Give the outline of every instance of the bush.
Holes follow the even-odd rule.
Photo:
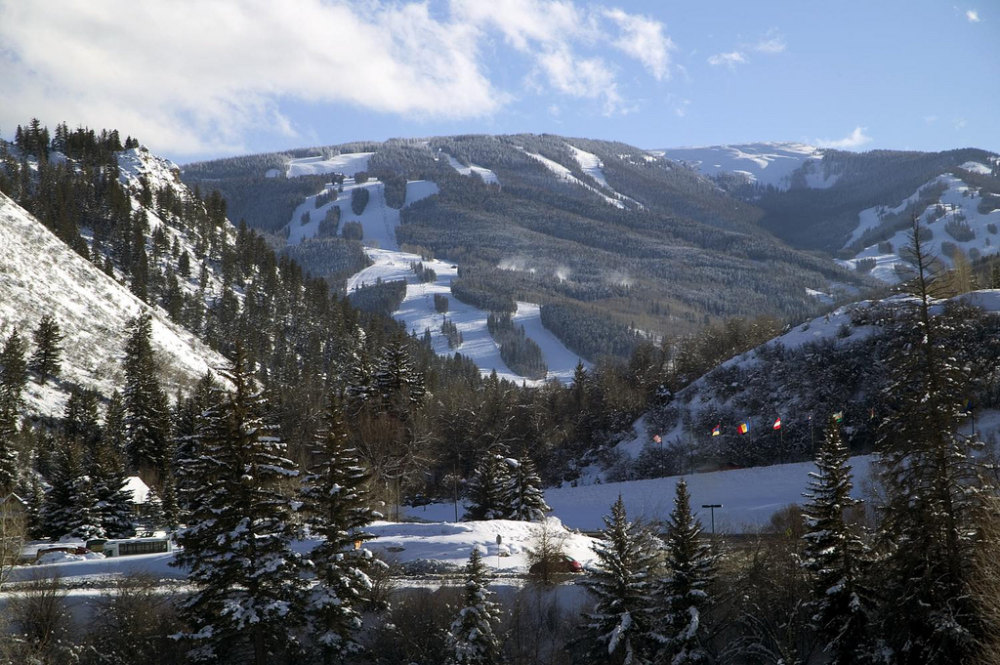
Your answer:
[[[370,199],[370,194],[368,188],[356,188],[352,190],[351,201],[351,207],[354,214],[361,215],[364,211]]]
[[[441,313],[446,313],[449,309],[449,301],[446,295],[440,294],[434,294],[434,303],[436,312]]]
[[[341,234],[344,239],[350,240],[361,241],[363,238],[363,227],[361,223],[357,221],[348,221],[343,226]]]

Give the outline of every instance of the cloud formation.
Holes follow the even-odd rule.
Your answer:
[[[241,151],[248,134],[261,132],[292,137],[302,132],[283,109],[287,101],[340,105],[420,119],[463,119],[487,117],[509,105],[519,92],[497,83],[496,66],[517,67],[544,93],[592,101],[604,113],[625,112],[612,53],[634,60],[656,81],[669,78],[672,43],[661,22],[622,11],[597,9],[569,0],[451,0],[441,9],[417,0],[284,0],[141,2],[122,0],[82,3],[71,0],[50,0],[44,3],[0,2],[0,69],[4,74],[4,102],[0,107],[0,129],[9,134],[14,126],[36,115],[49,125],[61,121],[98,127],[113,126],[135,135],[157,149],[188,155]],[[495,58],[495,37],[521,58]]]
[[[706,61],[713,66],[724,66],[734,72],[737,64],[746,64],[748,61],[745,55],[739,51],[734,51],[726,53],[721,53],[710,56]]]
[[[977,10],[970,9],[965,12],[966,19],[972,23],[977,23],[981,21]]]
[[[872,138],[864,133],[867,128],[863,127],[857,126],[849,135],[843,138],[834,140],[824,139],[817,139],[815,142],[818,147],[846,150],[851,150],[859,148],[871,142]]]

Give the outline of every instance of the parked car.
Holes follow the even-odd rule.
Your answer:
[[[561,555],[548,561],[536,561],[529,569],[530,575],[543,575],[545,572],[545,564],[548,563],[548,571],[550,574],[555,573],[582,573],[584,569],[581,563],[567,555]]]

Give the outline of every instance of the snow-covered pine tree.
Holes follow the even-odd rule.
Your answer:
[[[222,397],[206,416],[196,457],[182,461],[179,468],[189,481],[184,484],[188,505],[193,507],[188,527],[177,536],[181,547],[174,564],[189,570],[189,579],[196,589],[181,605],[181,612],[190,629],[184,636],[190,641],[192,658],[197,661],[252,662],[256,665],[275,662],[298,651],[297,631],[301,624],[304,582],[300,572],[302,561],[291,549],[294,527],[291,503],[282,486],[298,474],[294,464],[284,456],[285,446],[265,420],[266,405],[245,362],[241,345],[237,345],[234,366],[226,374],[235,391]]]
[[[129,337],[126,343],[124,364],[125,380],[123,395],[125,413],[127,462],[131,469],[163,477],[168,473],[167,442],[169,434],[169,415],[166,396],[161,387],[151,345],[152,326],[150,314],[144,313],[132,321]]]
[[[422,401],[425,391],[423,375],[414,368],[405,338],[395,340],[383,347],[374,370],[374,384],[382,405],[381,409],[404,421],[409,420],[409,415],[414,406]]]
[[[511,507],[508,502],[510,495],[510,471],[506,456],[506,450],[500,446],[487,451],[476,466],[467,487],[467,496],[469,504],[463,520],[474,520],[507,519],[511,513]]]
[[[359,464],[354,450],[349,447],[341,397],[332,393],[326,415],[326,426],[311,447],[308,473],[302,478],[301,509],[312,537],[321,539],[310,555],[314,567],[317,583],[310,591],[306,610],[310,635],[319,653],[318,663],[341,663],[346,656],[362,649],[355,635],[362,625],[359,608],[373,585],[366,572],[373,563],[370,550],[355,548],[355,544],[374,537],[363,528],[379,516],[368,507],[365,488],[366,474]]]
[[[802,566],[810,574],[812,594],[810,602],[813,626],[823,642],[832,665],[869,662],[873,653],[870,626],[873,598],[864,585],[866,549],[858,531],[845,521],[845,512],[861,502],[851,497],[851,468],[848,464],[849,451],[842,441],[837,423],[832,416],[828,422],[824,441],[816,456],[816,471],[811,473],[803,514],[807,530],[803,536]]]
[[[541,480],[535,469],[534,463],[525,450],[511,466],[509,490],[509,497],[506,502],[510,509],[509,515],[511,519],[537,522],[545,520],[545,513],[552,511],[544,499],[544,493],[541,488]]]
[[[665,612],[658,630],[664,641],[658,661],[676,665],[686,665],[709,662],[709,657],[705,647],[706,633],[703,611],[711,602],[709,591],[715,579],[714,558],[710,545],[702,538],[702,525],[692,515],[686,481],[682,479],[676,485],[674,507],[667,522],[665,549],[666,575],[656,582],[656,597]]]
[[[501,651],[498,637],[495,632],[499,619],[498,609],[487,586],[488,573],[478,548],[473,548],[465,572],[465,588],[463,605],[452,624],[446,637],[447,665],[491,665],[501,661]]]
[[[49,378],[58,375],[61,368],[61,361],[60,357],[62,352],[61,342],[63,338],[57,323],[50,315],[46,314],[41,319],[32,334],[35,349],[30,358],[29,367],[39,378],[40,382],[44,384]]]
[[[598,560],[596,569],[583,583],[596,600],[592,610],[585,613],[583,627],[591,656],[595,663],[642,665],[653,662],[653,657],[662,639],[655,631],[655,615],[657,610],[654,597],[653,576],[656,565],[656,552],[650,534],[628,520],[621,495],[612,507],[610,517],[604,517],[606,527],[601,539],[593,548]]]
[[[893,663],[927,665],[975,662],[986,654],[1000,653],[996,632],[985,620],[978,599],[1000,596],[1000,588],[973,589],[980,552],[996,552],[999,546],[981,526],[986,496],[977,439],[961,435],[956,428],[962,420],[967,387],[961,363],[955,358],[968,344],[962,339],[972,313],[951,302],[938,314],[931,314],[936,284],[934,262],[923,247],[918,219],[914,217],[909,253],[916,272],[910,286],[914,299],[901,305],[902,310],[887,333],[900,344],[888,363],[889,378],[884,397],[889,410],[878,431],[886,505],[879,535],[886,556],[879,563],[881,599],[879,632],[893,653]]]
[[[45,535],[54,538],[60,538],[67,535],[83,538],[98,538],[104,536],[99,517],[96,513],[96,499],[90,487],[90,478],[87,474],[84,462],[84,454],[79,444],[73,441],[61,440],[55,452],[50,480],[51,488],[45,497],[41,518]]]
[[[125,487],[127,480],[124,462],[120,454],[115,448],[112,442],[102,437],[90,455],[89,470],[99,523],[108,538],[125,538],[135,535],[133,497]]]
[[[0,352],[0,497],[13,490],[18,474],[18,457],[15,439],[19,430],[20,415],[23,404],[22,393],[27,379],[24,342],[15,327]]]

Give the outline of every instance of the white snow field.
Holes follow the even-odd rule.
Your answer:
[[[711,530],[711,510],[700,507],[706,504],[722,504],[722,508],[715,508],[715,527],[717,533],[753,533],[768,525],[773,514],[791,504],[804,504],[802,493],[807,491],[810,472],[816,470],[812,462],[790,464],[692,474],[652,479],[545,489],[545,500],[553,509],[552,514],[569,528],[592,532],[604,528],[603,517],[609,515],[611,506],[621,494],[630,520],[655,521],[666,520],[672,510],[676,484],[681,477],[686,480],[691,497],[692,510],[707,532]],[[854,484],[852,496],[863,498],[870,492],[873,456],[857,456],[850,459]],[[407,515],[415,519],[444,520],[455,518],[453,503],[439,503],[421,507],[406,508]],[[459,516],[464,511],[460,501]]]
[[[571,173],[570,169],[555,161],[536,153],[530,152],[520,147],[518,148],[528,156],[542,164],[560,180],[572,184],[577,185],[600,196],[605,202],[619,208],[625,208],[624,203],[620,200],[610,197],[599,189],[582,181]],[[601,176],[603,180],[603,172]]]
[[[91,387],[106,396],[122,383],[121,364],[129,322],[142,311],[152,313],[152,344],[156,353],[169,358],[170,371],[164,374],[165,389],[173,396],[179,388],[191,386],[210,369],[224,366],[226,361],[186,331],[170,322],[159,309],[148,307],[127,289],[67,246],[35,218],[5,195],[0,194],[0,339],[6,339],[15,327],[30,345],[31,333],[45,312],[53,317],[64,336],[61,378],[80,386]],[[24,393],[29,413],[52,415],[63,413],[67,393],[54,380],[41,385],[36,381],[29,381]],[[163,223],[150,214],[151,225]]]
[[[1000,209],[985,214],[978,211],[981,199],[977,191],[955,175],[947,174],[936,177],[919,189],[943,184],[945,189],[936,202],[919,212],[919,223],[931,230],[931,238],[923,243],[925,250],[951,266],[953,262],[951,254],[942,250],[942,243],[951,243],[968,257],[995,254],[1000,246]],[[870,274],[881,281],[892,284],[898,283],[901,279],[895,265],[907,266],[899,254],[909,243],[909,227],[896,232],[888,241],[892,246],[892,252],[881,252],[878,243],[866,247],[849,260],[838,261],[841,265],[854,269],[860,259],[874,258],[877,264]],[[845,247],[858,240],[867,231],[878,227],[886,215],[898,215],[921,198],[918,190],[894,207],[875,207],[864,210],[859,215],[859,223]],[[975,236],[959,241],[946,231],[946,224],[955,219],[963,220]],[[979,172],[990,169],[986,165],[969,162],[962,167]]]
[[[361,152],[359,153],[346,153],[330,157],[318,156],[293,159],[288,162],[286,169],[286,177],[290,178],[307,175],[320,175],[338,173],[352,178],[358,171],[367,171],[370,158],[374,152]]]
[[[421,336],[427,328],[431,331],[432,345],[436,353],[443,355],[459,353],[472,359],[485,375],[495,370],[499,378],[529,385],[538,385],[540,381],[527,380],[509,369],[500,356],[499,348],[487,327],[488,312],[463,303],[451,295],[451,283],[457,276],[457,266],[438,260],[423,261],[424,266],[436,272],[435,282],[424,283],[418,280],[411,266],[422,259],[416,254],[380,249],[369,249],[368,254],[375,264],[349,278],[347,287],[348,293],[365,284],[374,284],[377,280],[388,281],[406,280],[407,288],[405,298],[393,316],[406,324],[407,330]],[[549,371],[546,379],[556,379],[571,384],[576,365],[582,360],[567,348],[541,324],[539,305],[520,302],[513,318],[516,323],[525,327],[526,334],[538,344],[542,351]],[[449,348],[447,339],[441,332],[441,325],[445,318],[454,323],[462,335],[463,343],[454,349]],[[443,314],[435,311],[434,294],[448,296],[449,311]]]
[[[399,210],[388,206],[385,199],[384,184],[372,179],[358,185],[353,178],[346,178],[341,193],[336,185],[329,184],[319,193],[309,197],[296,208],[289,223],[288,244],[297,244],[306,239],[315,237],[328,210],[334,207],[340,208],[340,228],[348,221],[360,221],[364,230],[363,242],[366,246],[390,249],[398,249],[395,232],[400,223]],[[404,207],[418,200],[436,194],[439,190],[435,183],[428,181],[409,181],[406,186]],[[369,200],[361,215],[355,214],[351,207],[352,192],[356,189],[366,189],[369,193]],[[316,199],[321,196],[327,196],[331,199],[317,208]]]
[[[685,163],[706,176],[715,176],[721,173],[732,173],[743,176],[747,182],[773,186],[786,191],[791,185],[791,175],[802,166],[811,163],[806,174],[806,184],[811,188],[828,188],[836,182],[836,176],[824,177],[818,167],[823,155],[823,149],[804,144],[791,142],[762,142],[750,144],[675,148],[659,150],[649,150],[650,154]]]
[[[615,198],[632,203],[638,207],[643,207],[640,203],[629,197],[618,192],[611,187],[607,181],[603,171],[603,163],[597,155],[585,151],[567,143],[567,147],[571,150],[575,159],[584,173],[588,175],[603,188],[612,192]]]
[[[461,163],[452,156],[446,153],[440,152],[447,158],[449,165],[459,173],[466,176],[477,175],[487,184],[493,184],[500,185],[499,179],[493,171],[487,168],[473,164],[466,166]]]

